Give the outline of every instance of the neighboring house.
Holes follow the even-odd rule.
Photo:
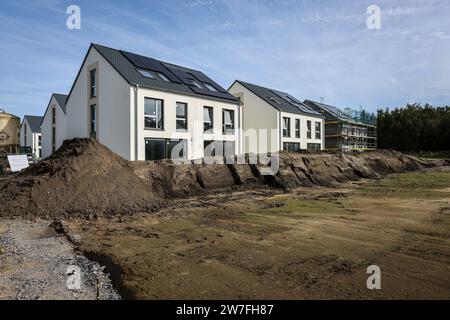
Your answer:
[[[19,151],[20,143],[20,118],[14,115],[4,112],[6,111],[0,108],[0,152],[7,153],[16,153]]]
[[[358,111],[347,108],[342,110],[336,107],[319,102],[309,100],[305,100],[305,104],[325,115],[325,148],[328,150],[353,151],[362,151],[375,150],[377,146],[377,138],[376,117],[364,111]]]
[[[53,94],[48,105],[41,122],[42,138],[42,158],[45,158],[49,156],[60,147],[66,138],[66,105],[67,95],[59,94]]]
[[[43,117],[26,115],[23,120],[20,129],[20,147],[30,147],[34,156],[39,159],[41,158],[41,129],[40,125]]]
[[[170,157],[173,149],[177,146],[183,149],[176,154],[187,159],[195,159],[204,157],[204,147],[213,145],[217,156],[223,149],[226,155],[239,154],[239,133],[240,105],[238,100],[215,82],[199,71],[183,67],[127,52],[98,45],[91,44],[67,99],[66,105],[67,125],[66,138],[87,137],[95,139],[124,158],[130,160],[156,160]]]
[[[301,149],[318,150],[323,150],[323,135],[324,125],[323,116],[305,105],[300,101],[294,97],[286,93],[237,80],[232,85],[228,91],[235,96],[240,98],[242,105],[242,126],[243,130],[242,137],[243,149],[245,153],[259,153],[285,151],[297,151]],[[251,139],[253,129],[257,130],[258,142]],[[267,138],[259,133],[270,129],[267,133]]]

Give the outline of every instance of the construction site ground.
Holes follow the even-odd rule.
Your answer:
[[[287,193],[271,190],[248,191],[196,197],[174,201],[170,207],[153,214],[142,213],[132,217],[93,220],[73,219],[62,222],[62,229],[84,255],[106,266],[122,298],[155,299],[414,299],[450,299],[450,170],[444,167],[423,171],[392,175],[380,180],[365,180],[343,184],[340,188],[320,187],[294,189]],[[30,263],[19,263],[9,255],[4,243],[0,243],[0,298],[14,297],[26,281],[17,276],[15,286],[5,286],[5,274],[12,269],[18,274],[30,267]],[[19,297],[30,297],[28,291],[41,292],[43,298],[94,298],[93,293],[69,295],[49,285],[46,292],[38,290],[39,282],[30,280],[28,275],[28,287],[21,288]],[[37,227],[24,221],[1,220],[0,225],[0,239],[6,232],[23,233],[23,228],[30,230]],[[369,275],[365,272],[371,264],[381,268],[381,290],[368,290],[366,284]],[[114,294],[105,293],[105,297],[114,298]]]

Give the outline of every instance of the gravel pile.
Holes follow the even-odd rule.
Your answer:
[[[60,236],[44,222],[8,221],[1,221],[0,225],[4,231],[0,233],[0,265],[2,266],[0,274],[0,299],[35,300],[97,300],[116,300],[121,298],[114,289],[108,275],[103,272],[103,267],[81,255],[76,253],[74,247],[64,236]],[[66,283],[70,276],[67,269],[71,266],[76,266],[80,272],[80,289],[69,289]]]

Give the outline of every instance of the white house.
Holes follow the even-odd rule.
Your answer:
[[[219,156],[224,149],[225,156],[239,154],[240,101],[201,72],[128,52],[92,44],[88,51],[66,101],[66,138],[90,137],[105,145],[113,151],[128,160],[152,160],[170,158],[175,146],[180,147],[176,155],[190,160],[205,157],[204,148],[211,145],[214,153]]]
[[[20,147],[30,147],[34,156],[37,158],[41,158],[41,129],[40,124],[43,117],[26,115],[23,120],[20,127]]]
[[[67,95],[59,94],[53,94],[48,105],[41,122],[42,140],[42,158],[45,158],[49,156],[60,147],[66,138],[66,105]]]
[[[279,91],[236,80],[228,90],[232,94],[240,98],[242,105],[242,124],[243,132],[242,137],[243,151],[246,153],[257,153],[287,151],[297,151],[301,149],[316,150],[323,150],[324,146],[324,118],[322,114],[307,106],[299,100],[289,94]],[[266,130],[270,130],[266,136],[260,134]],[[255,141],[255,130],[258,141]]]

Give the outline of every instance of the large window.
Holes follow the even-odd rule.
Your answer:
[[[307,145],[307,149],[310,150],[314,150],[316,151],[321,150],[321,144],[309,143]]]
[[[286,117],[283,117],[283,137],[290,137],[290,118]]]
[[[170,159],[174,160],[179,159],[185,159],[187,152],[187,145],[186,140],[155,139],[145,139],[145,157],[146,161],[152,161],[166,159]]]
[[[296,138],[300,138],[301,137],[300,130],[300,119],[295,119],[295,136]]]
[[[211,107],[204,107],[204,132],[212,132],[214,128],[213,122],[214,122],[213,112],[213,108]]]
[[[321,139],[321,123],[319,122],[315,122],[315,139]]]
[[[312,122],[308,120],[307,123],[307,139],[311,139],[312,137]]]
[[[163,130],[164,128],[163,100],[154,99],[150,98],[145,98],[145,111],[144,118],[145,124],[144,124],[146,129],[154,129]]]
[[[298,143],[285,142],[284,144],[283,142],[283,151],[292,152],[296,152],[300,150],[300,144]]]
[[[235,142],[233,141],[204,141],[204,157],[233,157],[235,154]]]
[[[93,139],[97,139],[97,108],[95,104],[90,106],[90,138]]]
[[[90,71],[90,94],[91,98],[95,98],[97,95],[97,88],[96,69]]]
[[[234,111],[232,110],[223,109],[222,114],[222,118],[223,134],[234,134]]]
[[[187,118],[187,104],[185,103],[177,102],[176,107],[176,129],[181,131],[185,131],[188,129]]]

